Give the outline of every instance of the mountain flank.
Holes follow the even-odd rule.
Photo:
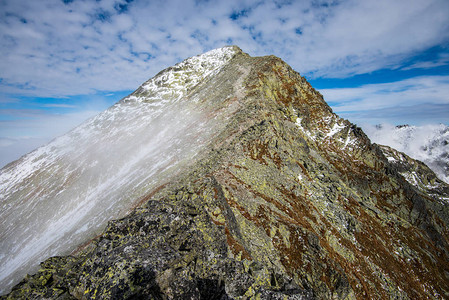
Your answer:
[[[299,74],[276,56],[251,57],[234,46],[211,51],[164,70],[107,111],[57,141],[2,170],[4,192],[1,198],[2,212],[13,223],[20,214],[14,207],[20,202],[24,210],[31,202],[34,212],[46,203],[61,202],[63,217],[49,212],[44,217],[50,220],[28,235],[8,236],[2,247],[18,251],[33,239],[34,235],[45,237],[48,229],[57,224],[60,236],[41,247],[56,247],[58,251],[37,251],[28,258],[24,253],[20,259],[43,260],[39,267],[23,266],[19,275],[34,270],[36,274],[25,276],[3,299],[229,299],[449,299],[449,187],[424,165],[393,149],[372,144],[361,129],[334,114],[321,95]],[[23,230],[40,221],[28,218],[17,221]],[[17,172],[32,162],[34,171],[21,175]],[[69,174],[63,182],[57,182],[54,172]],[[86,153],[78,158],[69,160],[70,153]],[[6,286],[16,278],[12,275],[1,282]],[[8,253],[2,256],[2,265],[8,265]],[[89,207],[80,218],[79,208]],[[78,138],[86,144],[72,145]],[[33,187],[24,184],[34,181]],[[2,229],[9,230],[3,222]]]

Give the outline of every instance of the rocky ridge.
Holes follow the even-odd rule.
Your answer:
[[[52,257],[43,262],[36,274],[28,276],[3,298],[12,299],[27,296],[33,298],[70,299],[108,298],[113,299],[143,298],[156,299],[389,299],[441,299],[449,297],[449,227],[448,186],[433,178],[434,174],[423,165],[389,148],[372,144],[361,129],[334,114],[318,92],[303,78],[276,56],[250,57],[236,47],[229,47],[232,55],[211,75],[194,82],[177,100],[201,109],[200,123],[221,124],[204,138],[192,164],[165,178],[156,186],[142,185],[140,195],[132,202],[135,208],[121,219],[110,221],[103,232],[68,255]],[[137,102],[138,106],[155,105],[165,98],[145,89],[145,85],[119,103]],[[174,69],[168,69],[157,75],[156,80]],[[170,102],[171,93],[169,88],[163,93]],[[406,174],[414,174],[414,181]]]

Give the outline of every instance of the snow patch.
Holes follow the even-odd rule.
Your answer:
[[[339,122],[336,122],[331,129],[326,135],[327,137],[331,137],[337,133],[339,132],[347,126],[339,124],[337,123]]]
[[[295,123],[297,127],[311,139],[315,141],[315,136],[314,136],[307,130],[303,127],[302,126],[301,121],[302,123],[302,118],[299,117],[297,118]]]
[[[345,139],[343,148],[344,149],[349,146],[355,146],[357,144],[357,140],[353,138],[352,139],[351,133],[348,133],[346,140]]]
[[[212,76],[220,71],[223,66],[236,54],[235,50],[231,46],[218,49],[212,50],[201,55],[192,57],[165,70],[142,85],[142,88],[146,93],[145,97],[140,98],[133,96],[126,99],[133,101],[144,101],[148,102],[157,101],[172,101],[176,102],[186,95],[191,89],[207,77]]]

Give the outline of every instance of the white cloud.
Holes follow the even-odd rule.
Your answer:
[[[45,97],[62,97],[128,90],[132,90],[164,68],[172,65],[187,57],[229,44],[236,44],[251,55],[274,54],[282,58],[296,70],[309,77],[342,77],[385,68],[425,68],[448,63],[445,55],[433,61],[405,65],[401,64],[418,52],[434,46],[445,45],[449,42],[449,0],[404,0],[288,1],[212,0],[208,1],[182,0],[153,1],[135,0],[128,4],[125,0],[75,0],[66,4],[59,0],[0,0],[0,104],[20,105],[20,96]],[[360,108],[378,110],[378,116],[393,105],[412,107],[415,112],[422,106],[422,102],[431,103],[433,111],[444,104],[448,94],[447,77],[422,79],[417,82],[405,82],[348,89],[323,91],[328,101],[342,101],[336,110],[354,112]],[[36,134],[31,121],[17,122],[8,125],[0,136],[11,138],[25,136],[14,129],[21,126]],[[52,131],[49,126],[41,129],[48,137]],[[44,114],[41,120],[54,118]]]
[[[23,93],[31,95],[50,96],[84,94],[99,90],[113,91],[134,88],[163,68],[171,65],[182,59],[232,42],[253,55],[275,54],[283,58],[297,70],[310,76],[345,76],[397,65],[415,52],[449,40],[449,2],[444,0],[388,1],[384,0],[360,1],[351,0],[338,2],[328,1],[331,5],[317,5],[315,1],[293,1],[284,5],[278,5],[273,1],[135,1],[130,3],[126,11],[119,14],[118,5],[126,5],[125,0],[99,1],[76,0],[68,4],[55,0],[30,1],[20,0],[1,2],[0,45],[2,82],[1,91],[9,93]],[[234,12],[243,12],[239,18],[232,20],[229,16]]]
[[[424,76],[395,82],[376,84],[371,84],[353,88],[347,88],[325,89],[320,90],[327,102],[336,104],[332,107],[336,113],[344,112],[370,111],[398,107],[416,106],[421,104],[449,105],[449,76]]]
[[[449,64],[449,53],[441,53],[437,59],[417,62],[405,67],[401,68],[401,70],[423,69],[427,69],[444,66]]]
[[[411,157],[427,164],[436,174],[442,180],[449,183],[449,149],[448,145],[449,137],[449,127],[442,124],[429,124],[422,126],[408,126],[396,127],[390,124],[383,124],[379,126],[371,126],[367,125],[363,128],[372,141],[379,144],[386,145],[405,153]]]

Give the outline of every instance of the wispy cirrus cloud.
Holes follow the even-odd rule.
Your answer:
[[[65,1],[50,0],[36,1],[3,1],[0,5],[2,13],[0,24],[1,52],[3,58],[0,64],[1,75],[0,92],[48,96],[70,95],[91,93],[98,90],[111,91],[134,88],[164,67],[171,65],[184,58],[227,44],[237,44],[252,55],[274,54],[281,57],[302,73],[309,76],[342,77],[395,66],[418,51],[449,40],[449,2],[443,0],[421,1],[240,1],[129,1],[117,0],[89,1],[85,0]]]
[[[187,0],[146,1],[142,0],[43,0],[39,1],[17,0],[0,0],[0,107],[4,113],[0,115],[0,120],[12,121],[0,132],[0,138],[16,140],[20,137],[30,137],[51,139],[52,133],[51,127],[39,127],[42,120],[51,119],[54,127],[64,128],[74,116],[103,109],[120,98],[113,99],[91,110],[87,102],[76,98],[130,92],[162,69],[191,56],[229,44],[235,44],[253,56],[272,54],[279,56],[307,78],[343,78],[384,69],[406,70],[434,68],[448,65],[449,27],[449,0],[365,0],[306,0],[302,1],[256,0],[203,1]],[[430,110],[446,104],[448,85],[447,80],[433,78],[426,84],[423,76],[418,82],[394,82],[389,85],[365,85],[351,89],[335,89],[323,91],[328,101],[332,101],[336,111],[352,117],[355,121],[370,110],[380,118],[405,106],[411,114],[411,107]],[[419,54],[432,47],[437,47],[441,53],[435,58],[415,59]],[[30,104],[29,98],[45,99]],[[51,101],[47,103],[43,100],[50,97]],[[38,110],[31,115],[30,110]],[[41,128],[38,134],[35,128]]]
[[[404,67],[400,69],[402,70],[425,69],[436,68],[436,67],[447,66],[449,63],[449,53],[440,53],[436,59],[430,60],[419,61],[412,64]]]
[[[408,123],[413,120],[417,123],[426,123],[434,119],[449,120],[449,76],[423,76],[400,81],[378,84],[369,84],[354,88],[346,88],[324,89],[320,91],[336,113],[346,117],[355,122],[375,123],[388,122],[395,124],[404,122]]]

